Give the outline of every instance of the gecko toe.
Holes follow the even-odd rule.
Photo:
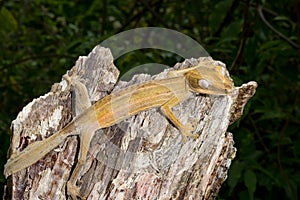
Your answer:
[[[80,191],[80,187],[75,185],[70,182],[68,182],[67,185],[67,193],[71,198],[72,200],[76,200],[79,196],[80,198],[81,199],[86,199],[82,196],[84,195],[81,195]]]

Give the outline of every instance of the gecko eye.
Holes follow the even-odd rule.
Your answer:
[[[207,89],[209,86],[210,85],[208,81],[203,79],[202,79],[198,81],[199,86],[204,89]]]

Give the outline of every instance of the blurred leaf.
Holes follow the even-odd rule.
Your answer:
[[[251,199],[255,198],[254,197],[254,193],[256,189],[256,182],[257,184],[256,174],[251,170],[246,170],[244,175],[245,177],[245,184],[248,189],[249,197]]]
[[[243,170],[244,169],[244,165],[238,161],[234,161],[231,166],[229,172],[228,183],[230,187],[230,192],[228,193],[231,193],[234,189],[239,181],[240,178]]]
[[[300,138],[299,138],[295,141],[294,145],[295,143],[295,149],[294,153],[298,156],[300,156]]]
[[[224,19],[227,12],[226,11],[228,10],[232,3],[232,0],[223,0],[221,1],[217,1],[219,2],[214,5],[214,8],[211,14],[210,13],[209,22],[210,24],[214,24],[215,25],[210,28],[212,28],[212,32],[214,33],[220,25],[223,20]]]
[[[231,23],[223,30],[222,35],[221,33],[222,38],[227,38],[238,37],[242,29],[243,21],[244,20],[237,20]],[[237,41],[237,38],[236,39]]]
[[[5,37],[8,34],[17,29],[17,22],[15,18],[13,16],[9,10],[8,10],[3,6],[1,7],[0,8],[0,34],[1,38]]]

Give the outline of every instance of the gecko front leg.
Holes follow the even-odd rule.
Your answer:
[[[193,138],[196,139],[198,138],[198,134],[192,134],[195,128],[193,124],[192,123],[188,123],[185,125],[184,125],[178,120],[174,114],[171,109],[180,102],[181,102],[179,98],[175,96],[174,96],[167,102],[161,106],[161,109],[164,115],[178,128],[181,133],[184,142],[186,142],[188,136]]]

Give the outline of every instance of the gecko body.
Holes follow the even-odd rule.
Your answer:
[[[176,117],[172,111],[172,107],[185,100],[193,93],[225,95],[234,90],[234,85],[226,69],[221,66],[208,66],[200,62],[198,65],[190,68],[175,71],[171,71],[168,78],[159,80],[155,80],[130,86],[124,89],[114,92],[98,101],[94,104],[90,106],[86,105],[82,107],[80,113],[68,124],[64,128],[45,139],[41,141],[36,141],[28,145],[23,151],[12,154],[5,166],[4,173],[6,177],[23,169],[33,164],[64,141],[68,136],[75,135],[80,135],[80,148],[78,162],[68,183],[68,189],[77,195],[79,191],[76,185],[76,180],[81,168],[85,161],[90,143],[93,135],[96,130],[109,127],[131,116],[138,114],[139,112],[159,107],[166,118],[170,120],[180,131],[184,140],[189,136],[197,139],[197,134],[192,134],[193,129],[190,124],[183,125]],[[78,88],[84,87],[82,83],[77,83]]]

